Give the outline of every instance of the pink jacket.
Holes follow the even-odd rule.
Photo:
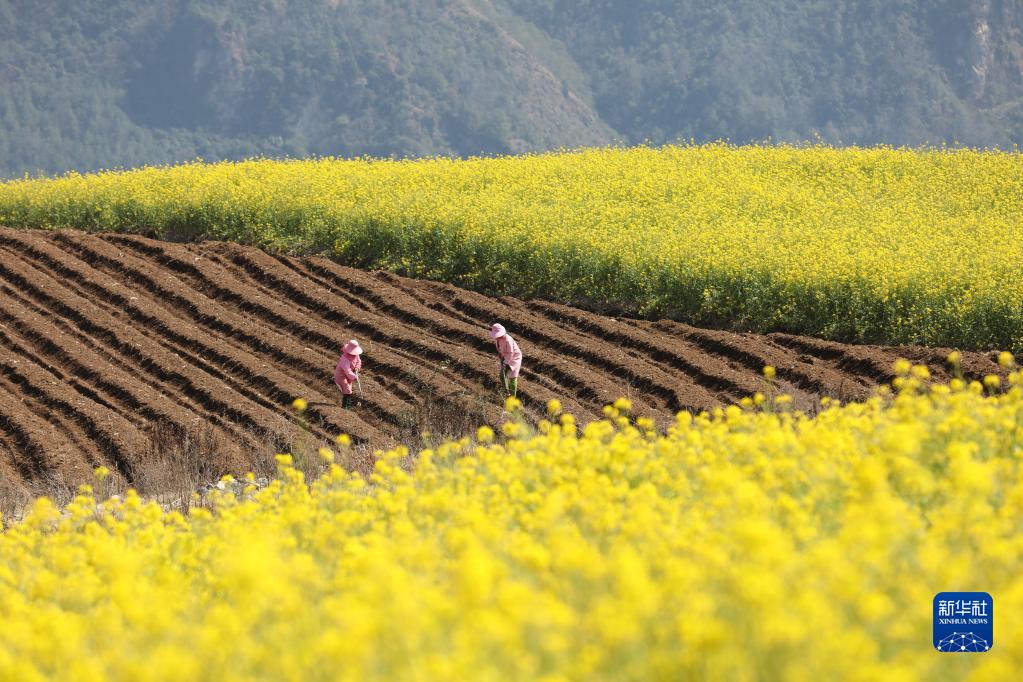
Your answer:
[[[353,384],[357,378],[357,374],[362,365],[361,359],[359,356],[342,353],[336,366],[334,377],[334,381],[344,395],[351,395],[353,392]]]
[[[523,358],[522,353],[518,345],[509,333],[495,339],[495,344],[501,359],[502,364],[509,367],[509,376],[514,378],[519,376]]]

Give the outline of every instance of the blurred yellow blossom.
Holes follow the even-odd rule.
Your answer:
[[[649,418],[630,421],[617,413],[578,432],[569,413],[535,435],[518,416],[504,425],[507,440],[496,445],[484,430],[411,457],[407,447],[379,453],[367,478],[333,465],[327,474],[308,484],[289,455],[278,455],[279,477],[238,494],[229,486],[186,514],[143,499],[133,492],[100,503],[86,486],[64,508],[40,498],[0,538],[0,679],[124,680],[165,679],[269,680],[522,679],[892,679],[949,679],[949,660],[929,647],[931,599],[951,585],[991,592],[1005,615],[1023,609],[1023,542],[1017,528],[1023,512],[1023,387],[1015,383],[1002,392],[927,388],[908,376],[903,390],[857,403],[828,403],[816,416],[730,407],[694,415],[681,411],[660,435]],[[993,653],[966,662],[971,680],[1011,679],[1012,652],[1023,649],[1023,629],[999,628]]]

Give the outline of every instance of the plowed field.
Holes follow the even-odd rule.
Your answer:
[[[201,443],[217,471],[242,471],[301,437],[308,448],[344,432],[351,435],[364,459],[374,448],[418,441],[421,433],[454,434],[501,417],[502,399],[496,389],[497,362],[485,330],[493,320],[505,323],[526,355],[520,392],[527,409],[538,415],[548,399],[556,397],[581,420],[598,414],[602,406],[622,394],[633,399],[636,412],[664,421],[680,410],[705,410],[766,389],[759,370],[769,363],[779,368],[774,390],[791,393],[796,408],[811,409],[823,394],[845,400],[866,397],[874,386],[889,379],[892,362],[900,356],[927,363],[940,379],[947,349],[850,346],[782,334],[760,336],[699,329],[676,323],[613,319],[554,304],[487,297],[446,285],[345,268],[327,259],[286,257],[227,243],[178,244],[134,236],[0,230],[0,477],[30,485],[49,480],[81,480],[102,463],[131,481],[140,465],[183,442]],[[342,412],[331,377],[340,345],[353,336],[364,344],[363,401],[353,412]],[[975,378],[999,370],[990,354],[965,353],[964,369]],[[304,436],[290,402],[299,395],[309,401]]]

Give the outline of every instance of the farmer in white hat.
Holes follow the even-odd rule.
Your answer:
[[[352,339],[343,348],[334,373],[334,381],[342,393],[342,407],[347,410],[352,407],[353,384],[358,380],[358,373],[362,365],[360,355],[364,352],[357,340]]]
[[[522,363],[522,353],[517,343],[507,332],[503,325],[496,323],[490,327],[489,336],[495,343],[499,357],[501,379],[506,392],[512,396],[517,396],[517,383]]]

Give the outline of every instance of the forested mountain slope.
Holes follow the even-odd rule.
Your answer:
[[[727,0],[710,4],[693,0],[413,0],[222,0],[77,0],[0,0],[0,176],[45,172],[256,155],[459,155],[507,153],[619,142],[662,142],[680,139],[783,140],[907,144],[951,142],[1008,147],[1023,138],[1023,4],[1018,0]]]

